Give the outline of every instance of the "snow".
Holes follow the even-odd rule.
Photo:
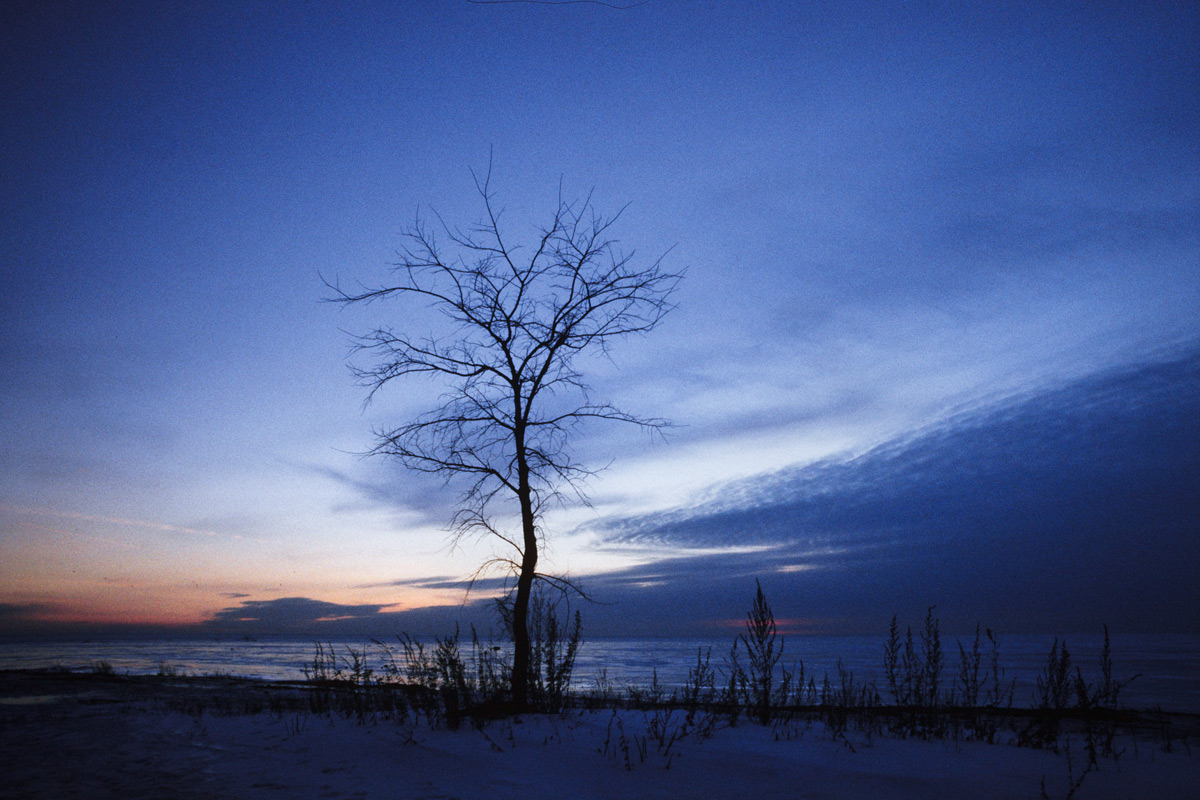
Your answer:
[[[368,715],[363,719],[304,712],[225,713],[143,699],[109,703],[94,695],[66,698],[41,693],[35,703],[13,696],[0,706],[0,753],[4,766],[0,797],[179,798],[523,798],[894,798],[1041,798],[1043,778],[1048,798],[1066,798],[1070,786],[1067,754],[977,742],[929,741],[856,733],[834,737],[818,723],[767,727],[743,720],[734,727],[717,727],[710,739],[691,735],[667,747],[655,740],[653,712],[574,711],[561,715],[528,715],[450,730],[447,726]],[[1200,783],[1200,759],[1181,749],[1165,754],[1161,742],[1129,740],[1120,760],[1104,760],[1084,780],[1074,798],[1193,798]],[[1073,744],[1070,769],[1076,777],[1086,762],[1080,743]]]

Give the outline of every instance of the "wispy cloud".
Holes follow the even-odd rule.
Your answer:
[[[0,504],[0,512],[22,515],[68,519],[117,525],[168,533],[180,533],[214,537],[220,535],[215,531],[174,525],[152,521],[129,518],[89,514],[67,510],[44,507],[34,507],[5,504]]]
[[[504,577],[479,577],[474,579],[449,576],[436,576],[427,578],[412,578],[359,585],[353,588],[366,589],[391,588],[406,587],[435,590],[447,589],[464,591],[469,588],[479,590],[501,589],[509,585],[510,581]]]
[[[423,519],[427,516],[442,512],[447,502],[452,500],[454,493],[446,488],[443,481],[419,474],[400,470],[397,465],[389,464],[381,459],[375,459],[371,469],[374,479],[363,478],[344,470],[320,464],[298,463],[290,466],[305,473],[319,476],[351,490],[368,505],[402,512]],[[334,511],[358,510],[360,503],[338,506]]]

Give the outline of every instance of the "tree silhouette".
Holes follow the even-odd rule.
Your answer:
[[[423,302],[440,312],[448,326],[441,334],[423,337],[383,327],[354,338],[356,350],[370,355],[370,367],[351,366],[370,397],[398,378],[422,377],[440,378],[444,391],[438,407],[395,428],[376,430],[376,445],[368,452],[397,459],[411,470],[441,475],[462,485],[461,502],[450,527],[455,537],[478,532],[498,539],[508,552],[487,561],[477,573],[499,565],[515,578],[510,614],[514,651],[511,677],[513,706],[518,710],[528,708],[530,672],[529,607],[534,579],[553,579],[537,572],[543,512],[568,489],[585,501],[579,481],[592,472],[570,456],[569,441],[580,424],[594,420],[624,422],[655,430],[668,424],[663,420],[636,417],[605,402],[594,401],[576,363],[584,352],[607,354],[614,339],[651,331],[671,308],[669,298],[683,275],[662,270],[661,258],[641,268],[633,264],[634,253],[622,254],[609,231],[621,214],[598,216],[589,197],[571,203],[560,198],[553,215],[525,257],[505,239],[491,186],[491,159],[485,174],[471,173],[486,212],[485,219],[465,232],[437,218],[446,247],[419,217],[406,234],[400,260],[393,268],[393,285],[347,292],[327,282],[341,304],[364,304],[392,297]],[[509,532],[504,520],[519,519],[519,532]]]

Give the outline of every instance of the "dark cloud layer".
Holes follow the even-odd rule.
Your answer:
[[[925,604],[939,603],[951,621],[967,627],[976,619],[1013,630],[1096,628],[1105,622],[1136,630],[1196,630],[1194,610],[1200,603],[1200,431],[1200,353],[1107,373],[1053,391],[964,414],[907,439],[888,443],[855,458],[833,459],[730,485],[702,507],[606,523],[607,539],[615,545],[643,543],[691,547],[761,545],[764,552],[685,559],[604,578],[596,588],[640,609],[638,616],[658,616],[666,606],[684,604],[717,616],[730,610],[733,596],[749,595],[756,575],[775,588],[789,616],[820,616],[833,628],[855,628],[896,611],[916,616]]]

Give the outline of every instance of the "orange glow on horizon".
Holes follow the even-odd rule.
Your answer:
[[[234,615],[246,623],[260,620],[253,612],[255,605],[292,597],[350,606],[376,606],[384,614],[430,607],[460,605],[464,599],[463,589],[396,587],[351,588],[323,585],[256,587],[231,587],[227,585],[195,584],[183,586],[132,581],[87,580],[70,583],[52,580],[23,580],[0,593],[0,602],[17,607],[21,611],[7,618],[19,628],[43,626],[125,626],[175,628],[200,627],[214,620],[221,611],[246,609],[246,615]],[[313,622],[333,622],[355,618],[354,614],[340,614],[336,608]],[[472,598],[484,595],[473,592]]]

